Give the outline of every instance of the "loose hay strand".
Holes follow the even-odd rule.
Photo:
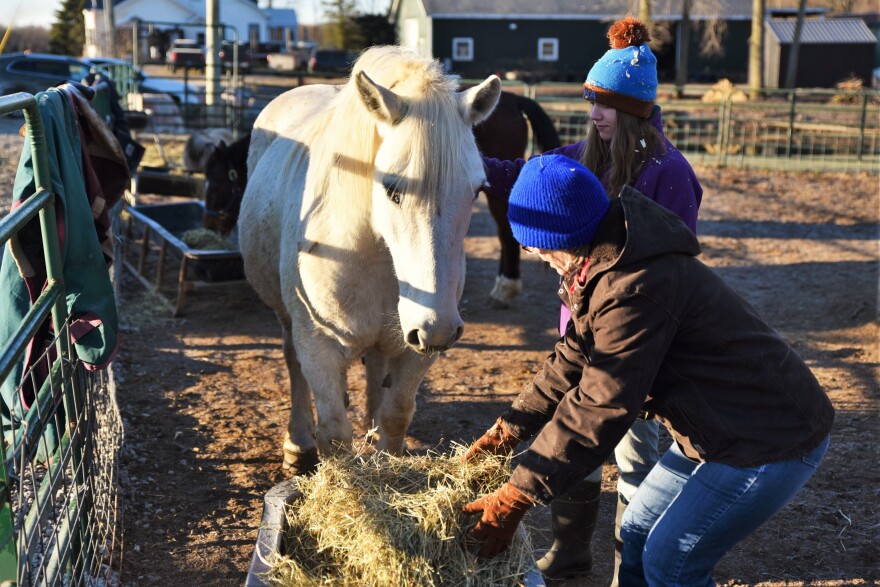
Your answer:
[[[451,455],[395,456],[382,452],[368,454],[348,452],[323,460],[313,476],[295,478],[302,496],[288,508],[284,552],[280,553],[266,580],[277,587],[335,585],[346,587],[369,585],[441,586],[522,586],[524,574],[535,565],[527,532],[518,532],[509,550],[489,560],[479,560],[465,545],[464,536],[476,521],[476,517],[460,513],[463,505],[498,488],[510,477],[509,458],[488,456],[476,462],[464,463],[460,459],[467,447],[456,446]]]

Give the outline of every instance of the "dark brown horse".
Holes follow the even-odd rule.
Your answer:
[[[529,126],[540,153],[560,146],[560,139],[553,122],[537,102],[526,97],[503,91],[497,106],[489,118],[473,128],[479,150],[486,156],[509,160],[525,157],[529,146]],[[229,145],[222,143],[213,151],[206,164],[205,211],[204,226],[225,235],[235,228],[247,177],[247,154],[250,138],[249,134]],[[521,289],[520,268],[520,248],[513,236],[507,217],[507,200],[488,197],[488,207],[497,225],[501,249],[499,272],[489,298],[490,308],[506,308]]]
[[[241,203],[247,180],[247,154],[251,137],[249,133],[228,145],[222,141],[208,157],[205,167],[205,206],[203,222],[204,227],[215,231],[226,237],[235,227],[238,220]]]
[[[502,91],[501,97],[492,115],[482,123],[473,128],[478,147],[484,155],[504,160],[512,160],[525,157],[529,144],[529,123],[539,153],[561,146],[559,135],[552,121],[538,103],[524,96]],[[521,289],[520,268],[520,247],[514,238],[507,217],[508,201],[487,196],[488,207],[497,224],[501,250],[499,272],[492,290],[489,295],[489,306],[495,308],[506,308]]]

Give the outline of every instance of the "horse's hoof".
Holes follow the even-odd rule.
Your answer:
[[[510,305],[508,301],[495,298],[490,296],[487,301],[487,305],[490,309],[497,310],[506,309],[510,307]]]
[[[489,294],[489,299],[488,304],[491,309],[507,309],[510,305],[510,301],[520,293],[522,289],[522,283],[521,279],[514,279],[508,278],[502,275],[497,275],[493,288]]]
[[[293,452],[285,449],[283,463],[282,467],[285,472],[289,472],[295,475],[310,475],[316,472],[318,463],[318,454],[317,449],[311,449],[305,452]]]

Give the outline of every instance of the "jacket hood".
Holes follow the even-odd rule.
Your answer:
[[[608,213],[599,228],[591,246],[590,255],[591,263],[587,281],[612,267],[618,268],[657,255],[675,253],[697,256],[702,252],[697,238],[677,215],[651,200],[632,187],[626,185],[618,198],[613,198]]]

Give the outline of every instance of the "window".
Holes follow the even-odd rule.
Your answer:
[[[558,61],[558,38],[538,38],[538,61]]]
[[[80,64],[72,63],[68,65],[69,73],[69,79],[76,81],[80,81],[87,77],[90,73],[90,68]]]
[[[452,43],[452,56],[454,61],[473,61],[473,38],[453,38]]]

